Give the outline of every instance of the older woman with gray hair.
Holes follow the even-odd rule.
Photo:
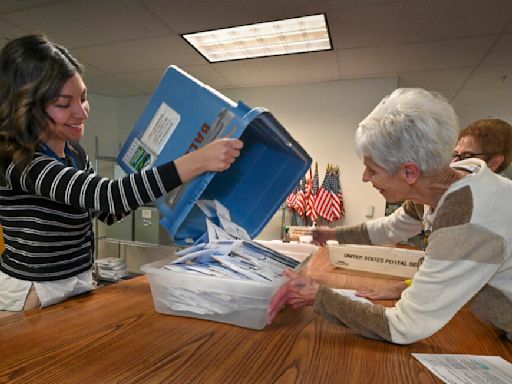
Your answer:
[[[415,276],[412,286],[405,290],[394,307],[365,304],[340,295],[306,277],[289,270],[284,274],[291,279],[275,295],[269,308],[269,321],[273,320],[284,304],[296,308],[313,305],[317,313],[338,324],[357,329],[362,335],[399,344],[407,344],[430,336],[442,328],[465,304],[470,303],[475,313],[506,332],[510,340],[512,333],[512,231],[512,182],[493,173],[481,159],[473,158],[449,164],[459,132],[458,121],[452,107],[441,97],[421,89],[397,89],[383,100],[360,124],[356,133],[356,148],[364,163],[363,181],[369,182],[389,201],[407,201],[393,215],[350,227],[320,228],[314,231],[313,238],[321,244],[333,238],[342,243],[382,244],[395,242],[416,235],[428,224],[432,229],[424,261]],[[424,205],[430,207],[422,215],[420,207]]]

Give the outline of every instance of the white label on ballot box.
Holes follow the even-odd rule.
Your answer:
[[[141,138],[141,142],[145,144],[154,154],[159,155],[162,149],[167,142],[169,138],[176,128],[180,120],[180,115],[173,109],[170,106],[163,102],[157,110],[146,130]]]
[[[123,161],[131,167],[134,171],[138,172],[144,169],[148,168],[152,166],[156,159],[155,155],[139,140],[135,137],[130,146],[126,152],[123,157]]]

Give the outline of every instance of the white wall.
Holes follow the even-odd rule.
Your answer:
[[[123,114],[120,111],[120,104],[122,99],[97,95],[88,95],[90,107],[89,118],[86,125],[84,137],[81,141],[81,145],[85,148],[92,162],[96,156],[95,149],[95,137],[99,137],[98,144],[98,154],[102,156],[115,156],[119,149],[119,136],[120,118]]]
[[[466,103],[463,101],[455,102],[454,107],[460,121],[461,128],[465,127],[476,120],[488,118],[498,118],[512,124],[512,90],[506,99],[504,99],[504,104],[488,104],[484,102],[478,104]]]

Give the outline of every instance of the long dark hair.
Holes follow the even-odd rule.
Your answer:
[[[47,106],[57,98],[64,83],[77,73],[82,74],[82,67],[74,57],[63,47],[51,42],[43,35],[36,34],[24,36],[10,41],[4,46],[0,53],[0,177],[4,179],[6,169],[12,161],[23,168],[32,160],[36,146],[40,143],[41,134],[48,129],[51,118],[46,111]]]

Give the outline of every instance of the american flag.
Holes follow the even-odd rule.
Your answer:
[[[310,181],[310,190],[309,197],[307,201],[306,212],[306,216],[310,217],[311,221],[315,223],[318,218],[318,214],[315,208],[315,201],[316,201],[319,188],[318,164],[319,163],[315,163],[315,170],[314,175]]]
[[[295,210],[299,216],[303,216],[305,212],[305,208],[307,189],[307,183],[305,175],[300,184],[300,185],[299,189],[296,195],[295,206]]]
[[[329,165],[323,182],[316,199],[314,207],[318,215],[332,222],[338,220],[345,215],[343,200],[339,178],[339,169]]]
[[[340,168],[336,167],[333,174],[333,187],[331,191],[333,200],[334,203],[331,206],[330,216],[329,221],[336,221],[343,217],[345,217],[345,213],[342,194],[341,191],[341,186],[339,176],[339,169]]]
[[[286,199],[286,206],[293,212],[295,209],[296,202],[298,189],[297,187],[295,190],[290,193]]]

